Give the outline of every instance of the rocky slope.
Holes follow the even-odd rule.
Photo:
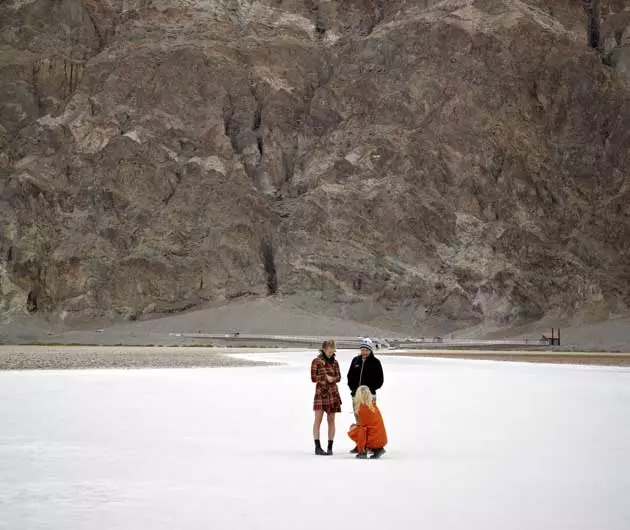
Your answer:
[[[573,0],[263,0],[5,0],[0,3],[0,303],[1,311],[38,311],[66,317],[169,312],[240,297],[279,294],[363,321],[384,316],[407,325],[455,327],[485,322],[504,326],[553,314],[560,318],[601,318],[628,310],[630,267],[630,13],[622,2],[602,2],[602,43],[598,52],[587,48],[583,7]]]

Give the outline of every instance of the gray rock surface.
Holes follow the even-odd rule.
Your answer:
[[[504,326],[541,318],[596,320],[627,311],[630,303],[628,245],[630,238],[630,84],[626,84],[628,27],[625,6],[605,1],[601,56],[586,47],[584,12],[579,2],[523,0],[263,0],[5,0],[0,7],[0,312],[42,312],[68,320],[106,316],[132,319],[251,296],[279,293],[310,307],[368,323],[375,319],[448,330],[480,323]]]

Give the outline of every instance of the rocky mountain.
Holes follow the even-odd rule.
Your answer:
[[[599,319],[629,310],[630,291],[630,7],[619,1],[600,1],[601,40],[596,51],[588,47],[586,11],[574,0],[0,0],[0,311],[37,312],[63,317],[111,315],[127,318],[174,311],[244,297],[286,296],[364,321],[380,315],[415,326],[442,325],[449,328],[486,322],[503,326],[552,315],[564,319]]]

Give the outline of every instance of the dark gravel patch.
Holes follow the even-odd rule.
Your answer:
[[[171,347],[85,346],[0,346],[0,370],[82,369],[113,368],[171,368],[268,366],[272,363],[237,359],[208,348]]]

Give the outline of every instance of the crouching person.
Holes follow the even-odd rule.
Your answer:
[[[382,416],[378,407],[368,386],[363,385],[357,389],[353,401],[355,414],[358,424],[353,424],[348,433],[349,437],[356,443],[357,458],[367,458],[367,451],[373,452],[370,458],[379,458],[385,451],[384,447],[387,443],[387,435]]]

